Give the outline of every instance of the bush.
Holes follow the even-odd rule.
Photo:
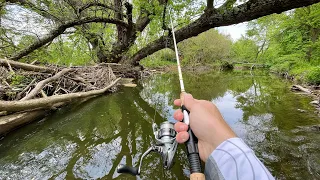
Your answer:
[[[313,84],[320,84],[320,66],[316,67],[315,67],[311,69],[307,75],[307,82]]]
[[[168,66],[176,64],[175,53],[170,49],[163,49],[147,57],[140,62],[140,63],[142,66],[151,68],[162,67]]]

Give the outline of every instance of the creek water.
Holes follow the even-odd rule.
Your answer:
[[[121,88],[118,92],[90,100],[84,103],[63,108],[42,120],[27,125],[5,136],[0,142],[0,179],[147,179],[188,179],[189,172],[187,159],[184,150],[184,145],[179,145],[176,155],[174,167],[167,171],[162,169],[162,163],[158,154],[150,154],[144,161],[139,177],[116,173],[116,167],[120,164],[125,164],[137,166],[141,155],[154,141],[152,129],[152,122],[159,124],[164,121],[175,122],[172,116],[174,111],[173,100],[179,96],[179,86],[177,74],[173,73],[165,73],[150,76],[139,81],[136,88]],[[184,72],[184,79],[187,92],[192,93],[194,97],[214,102],[221,111],[226,121],[232,128],[255,152],[260,159],[277,179],[320,179],[320,136],[318,131],[310,126],[319,124],[319,118],[314,112],[314,108],[309,104],[310,98],[290,92],[290,83],[264,72],[235,72],[211,72],[202,73]]]

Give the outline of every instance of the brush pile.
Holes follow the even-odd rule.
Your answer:
[[[1,133],[1,126],[4,120],[7,121],[9,116],[16,117],[11,115],[18,115],[22,113],[32,114],[31,112],[48,110],[53,109],[82,98],[90,98],[104,93],[108,91],[116,91],[114,86],[120,78],[116,78],[109,64],[100,64],[93,66],[75,67],[41,66],[30,64],[22,63],[5,59],[0,59],[0,135]]]

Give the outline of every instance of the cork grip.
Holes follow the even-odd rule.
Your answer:
[[[202,173],[194,173],[190,175],[190,180],[205,180],[205,175]]]

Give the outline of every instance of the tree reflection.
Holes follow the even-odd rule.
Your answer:
[[[172,115],[174,111],[173,100],[179,96],[180,91],[177,74],[166,73],[157,75],[141,80],[138,88],[123,88],[120,92],[97,98],[80,105],[65,108],[42,121],[31,124],[17,131],[12,133],[0,142],[0,173],[12,179],[46,179],[50,178],[65,179],[95,179],[99,178],[106,179],[188,179],[189,172],[187,159],[184,150],[184,146],[179,146],[176,156],[176,163],[170,171],[164,171],[158,154],[147,156],[142,167],[142,175],[138,177],[116,173],[116,167],[121,163],[133,166],[137,166],[141,155],[154,141],[152,126],[153,121],[158,124],[167,120],[174,122]],[[319,165],[317,161],[320,156],[318,151],[320,138],[316,133],[297,130],[297,126],[302,126],[319,123],[316,117],[311,113],[312,107],[308,104],[309,99],[295,95],[288,91],[287,85],[282,81],[263,72],[258,72],[253,76],[248,72],[235,72],[226,73],[214,72],[201,74],[191,73],[184,73],[184,77],[187,91],[193,94],[195,98],[210,100],[217,104],[226,120],[240,137],[244,139],[269,168],[279,179],[286,178],[308,177],[308,179],[318,179]],[[309,112],[304,114],[295,110],[299,108]]]

